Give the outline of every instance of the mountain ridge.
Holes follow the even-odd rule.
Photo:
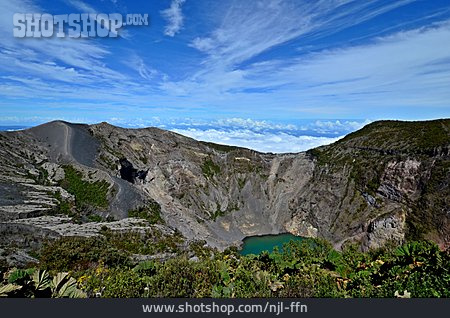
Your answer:
[[[153,213],[148,207],[157,207],[164,224],[158,226],[180,231],[187,240],[204,240],[208,245],[222,249],[232,245],[239,245],[244,237],[248,236],[288,232],[305,237],[322,237],[332,242],[337,248],[350,242],[357,242],[364,249],[379,247],[391,243],[398,244],[412,238],[427,238],[435,241],[443,247],[449,247],[449,169],[450,119],[420,122],[380,121],[372,123],[334,143],[304,152],[284,154],[262,153],[249,149],[197,141],[179,134],[155,128],[131,129],[117,127],[103,122],[95,125],[78,124],[56,121],[21,131],[0,133],[0,155],[2,159],[0,185],[4,191],[0,198],[0,228],[3,232],[1,242],[6,245],[12,227],[25,222],[38,232],[42,225],[37,219],[33,226],[33,219],[60,212],[66,201],[71,202],[68,213],[83,222],[93,215],[103,219],[127,220],[127,216],[134,211]],[[75,180],[85,186],[107,184],[107,208],[89,206],[79,207],[76,202],[83,193],[68,192],[67,180],[68,167],[73,167]],[[45,228],[57,228],[55,235],[65,235],[57,226],[50,225]],[[124,170],[132,177],[123,180]],[[7,200],[8,193],[13,200]]]

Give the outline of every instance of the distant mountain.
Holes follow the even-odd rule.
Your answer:
[[[155,128],[137,129],[124,129],[104,123],[90,126],[57,121],[22,131],[0,133],[0,245],[16,244],[26,247],[40,242],[43,238],[98,235],[103,227],[119,230],[132,230],[140,227],[135,219],[127,219],[128,215],[143,218],[166,231],[179,230],[187,240],[204,240],[211,246],[221,248],[238,244],[247,236],[288,232],[301,236],[326,238],[337,247],[354,241],[364,249],[382,246],[389,243],[398,244],[408,239],[424,238],[432,240],[444,247],[450,246],[450,119],[420,122],[377,121],[333,144],[297,154],[266,154],[247,149],[201,142],[167,131]]]

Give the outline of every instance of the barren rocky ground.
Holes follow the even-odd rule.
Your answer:
[[[28,248],[39,245],[43,240],[66,236],[84,236],[101,235],[101,227],[124,231],[158,226],[168,233],[176,228],[188,240],[204,240],[208,245],[221,249],[238,244],[247,236],[289,232],[301,236],[327,238],[338,248],[347,242],[357,242],[365,249],[417,238],[431,239],[444,247],[449,245],[450,119],[426,122],[375,122],[331,145],[296,154],[267,154],[241,148],[204,143],[170,132],[154,128],[140,129],[124,129],[104,123],[89,126],[56,121],[23,131],[0,133],[0,245],[4,247]],[[136,211],[158,214],[156,222],[127,217]]]

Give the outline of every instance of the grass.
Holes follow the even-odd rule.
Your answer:
[[[372,123],[357,131],[348,135],[336,144],[344,144],[350,142],[356,142],[357,146],[374,147],[382,147],[402,151],[421,152],[443,146],[448,146],[450,143],[450,119],[442,119],[438,120],[414,122],[394,121],[379,121]]]
[[[221,170],[219,166],[216,164],[214,162],[211,158],[207,158],[203,163],[202,167],[201,167],[203,174],[206,178],[210,178],[214,176],[216,174],[220,173]]]
[[[117,165],[115,161],[109,158],[103,154],[101,154],[100,157],[100,161],[106,164],[105,165],[105,166],[112,171],[116,171],[117,169]]]
[[[226,145],[218,144],[207,142],[203,142],[201,141],[200,143],[205,145],[216,150],[223,152],[232,152],[232,151],[240,149],[239,147],[234,146],[230,146]]]
[[[49,175],[47,170],[41,167],[39,169],[39,174],[36,179],[37,184],[43,185],[46,186],[50,185],[50,183],[48,179]]]
[[[131,217],[139,218],[144,219],[148,221],[152,224],[156,224],[157,223],[161,224],[164,223],[164,222],[161,216],[161,206],[155,201],[153,201],[143,207],[140,207],[134,210],[129,211],[128,216]]]
[[[213,215],[212,213],[211,219],[215,221],[218,217],[223,216],[225,213],[226,212],[221,210],[221,206],[220,203],[217,203],[217,205],[216,211],[214,211]]]
[[[61,213],[66,215],[73,216],[73,214],[71,208],[71,204],[65,200],[63,200],[63,199],[60,192],[56,192],[54,195],[54,197],[58,200],[59,204],[57,208],[57,212]]]
[[[317,160],[317,164],[320,166],[323,166],[331,162],[331,157],[329,153],[325,149],[321,148],[315,148],[307,151],[307,155],[308,154]]]
[[[88,222],[103,222],[104,220],[100,215],[94,214],[90,214],[89,216],[88,214],[87,220],[88,218]]]
[[[241,191],[243,189],[245,185],[247,180],[246,180],[245,176],[244,178],[238,178],[238,186]]]
[[[217,218],[221,216],[223,216],[234,211],[238,211],[239,209],[239,207],[237,203],[233,204],[230,203],[226,209],[224,210],[222,210],[220,203],[217,203],[217,207],[213,214],[212,213],[211,219],[215,222]]]
[[[392,121],[380,121],[374,122],[353,133],[349,134],[345,137],[334,144],[309,150],[307,153],[317,160],[318,166],[331,165],[335,166],[338,165],[351,164],[354,158],[359,158],[361,154],[373,158],[381,156],[386,159],[389,156],[406,156],[414,154],[425,155],[433,155],[436,149],[450,147],[450,119],[442,119],[440,120],[414,122]]]
[[[109,183],[105,181],[98,181],[92,182],[83,180],[83,176],[81,172],[77,170],[72,166],[63,166],[65,174],[64,180],[60,181],[60,186],[67,190],[71,194],[75,196],[76,207],[80,209],[93,208],[106,209],[109,204],[107,199],[109,188]]]

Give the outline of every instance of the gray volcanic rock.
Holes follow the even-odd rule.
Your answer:
[[[363,246],[367,248],[379,248],[383,246],[388,242],[399,243],[403,242],[405,238],[406,217],[405,213],[400,213],[396,214],[392,214],[385,217],[381,217],[378,219],[371,222],[370,223],[367,230],[367,234],[363,242]]]
[[[42,233],[35,237],[70,235],[89,236],[98,234],[98,225],[78,225],[69,220],[59,225],[44,217],[55,210],[56,205],[77,200],[58,185],[64,178],[64,165],[70,165],[77,169],[87,181],[106,181],[109,185],[109,209],[94,213],[126,220],[129,211],[155,202],[161,209],[161,215],[168,228],[176,228],[189,240],[204,240],[211,246],[221,249],[231,245],[239,245],[245,236],[290,232],[296,235],[327,238],[339,248],[348,242],[359,242],[363,248],[379,247],[388,242],[400,243],[409,238],[425,237],[436,241],[444,247],[449,245],[449,132],[450,120],[414,123],[386,122],[374,123],[332,145],[297,154],[266,154],[247,149],[200,142],[174,133],[155,128],[137,129],[123,129],[104,123],[89,126],[58,122],[54,122],[20,132],[0,133],[0,155],[2,159],[0,179],[0,228],[3,243],[8,243],[7,233],[17,241],[20,231]],[[61,194],[58,198],[49,194],[57,192]]]
[[[15,248],[11,248],[13,249],[0,249],[0,263],[6,264],[7,267],[24,267],[30,264],[37,264],[38,260],[33,257],[29,255],[23,250]]]

